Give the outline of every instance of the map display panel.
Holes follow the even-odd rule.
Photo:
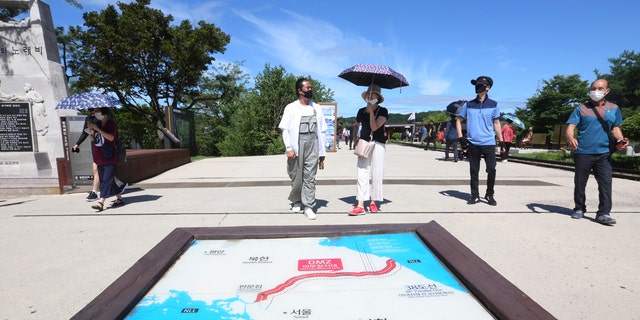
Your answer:
[[[414,233],[392,233],[348,236],[226,240],[196,240],[191,245],[128,315],[126,319],[371,319],[494,319],[491,315],[443,265]]]

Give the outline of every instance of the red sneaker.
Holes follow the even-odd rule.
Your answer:
[[[347,213],[351,216],[364,215],[365,213],[365,211],[363,207],[358,206],[354,206],[352,210]]]
[[[379,210],[376,204],[374,203],[376,202],[371,202],[370,206],[369,207],[369,211],[372,213],[378,213],[379,211]]]

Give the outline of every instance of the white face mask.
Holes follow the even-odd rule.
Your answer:
[[[101,121],[104,117],[104,115],[100,112],[96,112],[95,114],[94,112],[94,117],[99,120]]]
[[[593,101],[597,102],[598,101],[602,100],[605,96],[606,95],[604,91],[600,91],[592,90],[593,91],[589,91],[589,95]]]
[[[366,99],[365,101],[369,104],[371,105],[375,105],[378,101],[378,99]]]

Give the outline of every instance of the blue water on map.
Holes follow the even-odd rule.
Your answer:
[[[392,259],[399,265],[412,270],[430,280],[438,282],[463,292],[468,292],[423,243],[414,233],[398,233],[396,234],[385,234],[346,236],[322,239],[318,244],[323,246],[344,248],[383,258]],[[205,319],[250,320],[254,319],[246,310],[246,306],[254,301],[243,301],[236,296],[220,300],[208,301],[194,300],[187,291],[170,290],[170,297],[163,302],[156,302],[157,297],[151,296],[144,297],[125,319],[130,320],[153,319],[183,319],[196,320]],[[194,241],[192,247],[198,246],[198,242]]]
[[[236,297],[222,300],[215,300],[209,303],[203,301],[193,300],[187,292],[171,290],[171,297],[161,303],[150,303],[153,297],[143,299],[131,312],[125,319],[130,320],[155,319],[176,319],[180,317],[196,320],[226,319],[241,320],[249,320],[253,319],[245,310],[239,311],[237,307],[232,306],[231,304],[245,306],[246,302],[241,300]],[[197,312],[189,313],[184,311],[197,309]]]
[[[422,275],[426,278],[435,281],[464,292],[468,292],[452,274],[444,266],[414,233],[399,233],[386,235],[382,234],[371,235],[343,236],[336,238],[330,238],[320,241],[320,245],[347,248],[359,252],[392,259],[398,264]]]

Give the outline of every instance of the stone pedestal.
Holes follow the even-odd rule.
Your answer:
[[[50,193],[52,189],[58,194],[58,173],[55,168],[56,159],[65,156],[60,120],[60,116],[77,115],[76,111],[59,111],[54,108],[59,101],[68,95],[65,77],[60,61],[54,28],[49,7],[46,3],[36,0],[0,0],[0,8],[22,8],[29,9],[29,17],[18,21],[0,22],[0,102],[28,103],[33,150],[0,151],[0,196],[7,194],[35,194]],[[6,117],[0,117],[6,123],[0,124],[0,128],[12,127]],[[8,190],[23,188],[23,192]],[[49,182],[55,188],[49,189]],[[12,134],[10,131],[3,134]]]

